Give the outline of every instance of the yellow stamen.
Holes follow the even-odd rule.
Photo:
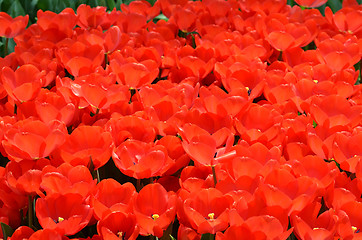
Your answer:
[[[318,80],[313,80],[314,83],[318,83]]]
[[[58,217],[58,222],[60,222],[64,221],[64,218],[60,217]]]
[[[245,88],[248,92],[250,89],[249,87],[245,87]]]
[[[117,235],[119,239],[122,239],[123,235],[123,232],[118,232]]]
[[[357,230],[357,227],[353,226],[352,225],[352,230],[354,234]]]
[[[313,228],[313,230],[317,230],[322,228],[315,227],[317,228]]]
[[[209,213],[208,215],[209,219],[213,220],[215,215],[215,213]]]
[[[157,214],[153,214],[152,216],[153,220],[157,220],[160,216]]]

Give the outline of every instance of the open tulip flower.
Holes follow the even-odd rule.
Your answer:
[[[233,201],[231,197],[223,194],[218,190],[213,188],[203,189],[191,196],[182,203],[182,208],[179,210],[181,213],[186,215],[188,224],[192,226],[197,232],[202,234],[207,233],[215,234],[216,232],[223,231],[227,228],[229,224],[228,213],[230,208]]]
[[[158,176],[160,176],[169,168],[172,161],[168,156],[167,150],[164,146],[160,145],[156,145],[153,143],[146,143],[141,141],[135,140],[127,140],[115,149],[113,153],[113,160],[118,169],[126,175],[139,179],[148,178]]]
[[[53,194],[48,196],[44,198],[39,198],[36,202],[36,213],[39,220],[40,225],[45,229],[55,230],[57,232],[62,235],[73,235],[78,232],[88,224],[93,214],[93,211],[91,207],[83,202],[83,199],[81,195],[72,193],[62,195],[58,194]]]
[[[97,225],[97,230],[100,235],[104,240],[120,239],[125,239],[132,240],[136,239],[139,233],[139,229],[136,223],[136,217],[132,214],[126,214],[118,211],[114,211],[104,217],[100,220]]]
[[[57,169],[49,165],[43,168],[42,173],[41,184],[40,182],[41,189],[45,191],[47,195],[57,194],[75,193],[80,194],[86,200],[89,196],[91,191],[95,188],[96,184],[96,180],[92,178],[91,172],[89,170],[86,166],[79,165],[74,167],[68,163],[62,163]],[[43,193],[38,195],[43,196]]]
[[[110,159],[113,144],[110,133],[105,131],[101,127],[97,126],[80,126],[74,130],[71,135],[69,135],[64,143],[57,151],[55,155],[65,162],[69,163],[74,166],[78,165],[89,166],[93,164],[95,170],[104,165]]]
[[[52,5],[57,12],[39,10],[28,16],[11,17],[6,13],[0,12],[0,85],[0,239],[108,240],[137,239],[220,240],[362,239],[362,87],[361,80],[362,34],[362,0],[202,0],[160,0],[120,1],[106,0],[102,6],[92,7],[75,0]],[[0,1],[0,10],[7,9],[12,14],[42,7],[46,1]],[[68,2],[72,7],[58,9]]]
[[[104,217],[113,212],[118,211],[125,213],[131,213],[131,203],[136,195],[136,190],[134,186],[130,183],[126,183],[122,185],[116,181],[112,179],[103,179],[96,187],[92,192],[90,203],[94,211],[95,218],[100,219],[104,218]]]
[[[26,102],[32,100],[36,97],[39,92],[41,87],[43,86],[43,82],[42,77],[44,76],[44,72],[39,71],[34,65],[28,64],[22,66],[14,71],[8,67],[4,67],[2,70],[2,79],[3,85],[9,96],[14,100],[20,102]]]
[[[29,17],[28,15],[24,16],[19,16],[15,18],[13,18],[5,12],[1,12],[0,15],[0,25],[1,27],[0,36],[8,38],[13,38],[18,35],[23,31],[24,31],[28,23]]]
[[[63,143],[67,134],[65,124],[57,120],[53,120],[47,123],[30,118],[20,121],[19,121],[6,131],[2,143],[6,152],[11,159],[18,162],[24,159],[31,160],[47,157],[58,147]]]
[[[177,197],[174,192],[167,192],[159,183],[153,183],[155,184],[150,184],[144,187],[134,199],[133,207],[133,211],[136,217],[137,222],[140,227],[140,235],[146,235],[150,234],[158,237],[162,237],[164,233],[163,232],[174,220],[176,213],[176,203]]]

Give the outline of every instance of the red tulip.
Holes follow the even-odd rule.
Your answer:
[[[174,192],[167,192],[161,185],[157,183],[153,183],[145,186],[134,199],[134,203],[133,207],[137,222],[140,227],[140,235],[148,235],[150,234],[160,238],[163,236],[164,232],[167,228],[174,220],[176,213],[176,203],[177,197]]]
[[[115,25],[119,27],[120,28],[122,32],[129,33],[137,32],[144,28],[146,26],[147,22],[147,17],[142,14],[136,12],[132,12],[124,13],[122,12],[118,15],[117,20]]]
[[[73,40],[68,42],[60,47],[56,53],[59,60],[69,73],[75,77],[86,75],[95,72],[97,68],[101,67],[103,63],[104,59],[104,50],[102,45],[96,44],[92,44]]]
[[[201,238],[201,234],[199,234],[194,230],[191,228],[185,226],[181,224],[180,225],[178,230],[177,239],[182,240],[200,240]]]
[[[202,166],[197,167],[193,166],[188,166],[182,169],[182,171],[179,179],[181,187],[189,193],[195,193],[199,191],[203,188],[209,188],[214,186],[214,183],[212,177],[212,171],[210,167],[201,165]]]
[[[241,239],[269,239],[282,240],[286,240],[293,230],[293,227],[287,231],[285,231],[279,220],[274,217],[267,215],[261,215],[257,216],[251,217],[246,220],[239,223],[238,225],[232,226],[226,230],[224,234],[218,232],[215,239],[219,240],[228,239],[232,240]]]
[[[206,110],[208,112],[215,114],[219,116],[225,116],[230,115],[234,117],[236,115],[241,111],[248,106],[248,101],[242,97],[237,95],[231,95],[231,96],[223,91],[218,87],[213,85],[207,88],[201,87],[199,91],[199,97],[198,99],[202,105],[202,111]]]
[[[327,0],[296,0],[296,3],[303,7],[314,8],[320,7],[321,6],[327,2]]]
[[[2,143],[3,147],[10,158],[18,162],[22,160],[22,159],[31,160],[47,157],[58,147],[64,142],[66,134],[65,124],[57,120],[50,121],[46,124],[38,120],[29,118],[23,121],[19,121],[6,131]]]
[[[95,170],[104,165],[108,161],[111,156],[113,146],[111,134],[105,131],[101,127],[97,126],[80,126],[76,128],[66,140],[64,144],[57,150],[56,156],[58,156],[65,162],[69,163],[74,166],[79,165],[88,166],[92,160]]]
[[[110,66],[112,70],[117,76],[117,82],[120,84],[125,85],[131,88],[138,88],[147,84],[150,84],[158,75],[159,71],[157,63],[153,60],[147,60],[139,62],[134,61],[126,59],[122,64],[118,59],[114,59],[110,61]]]
[[[332,162],[328,163],[321,158],[317,156],[313,155],[308,155],[301,159],[292,161],[292,171],[295,176],[308,176],[315,180],[316,183],[319,190],[324,191],[328,186],[334,182],[334,178],[336,177],[339,170],[336,165]]]
[[[113,114],[110,119],[105,126],[105,129],[111,133],[113,141],[115,144],[115,146],[119,146],[122,143],[128,139],[133,139],[145,142],[153,142],[156,137],[156,131],[153,122],[136,116],[122,116],[119,114]]]
[[[215,131],[212,135],[208,132],[202,128],[192,123],[188,123],[179,128],[179,132],[182,138],[182,144],[185,151],[193,160],[202,165],[211,166],[215,166],[219,161],[234,157],[235,155],[235,151],[230,151],[232,135],[230,130],[226,128],[222,128]],[[225,148],[220,146],[226,144]]]
[[[214,234],[217,232],[225,230],[228,226],[229,222],[228,217],[228,212],[233,202],[232,198],[230,196],[224,195],[218,190],[214,188],[207,189],[203,189],[196,193],[191,195],[183,202],[182,206],[182,210],[187,217],[187,220],[185,219],[197,232],[201,234],[208,233]]]
[[[355,6],[343,6],[343,8],[333,14],[332,10],[328,7],[325,8],[325,16],[329,23],[333,24],[340,32],[347,32],[351,34],[354,34],[359,37],[361,36],[362,26],[361,22],[362,18],[362,15],[360,11],[360,7],[358,10],[359,5]],[[346,2],[348,1],[343,1]]]
[[[104,30],[109,28],[115,22],[117,15],[115,11],[113,11],[110,13],[107,12],[107,8],[102,6],[98,6],[94,8],[92,8],[89,6],[85,4],[80,4],[82,5],[79,5],[76,12],[77,12],[77,25],[85,29],[93,28],[95,29],[99,26],[101,26]]]
[[[215,166],[216,164],[214,157],[216,153],[217,144],[215,139],[205,130],[193,124],[186,124],[181,130],[180,128],[180,133],[183,139],[182,144],[186,153],[195,161],[202,165]]]
[[[340,71],[351,67],[359,61],[361,57],[359,44],[358,39],[354,36],[345,36],[340,34],[331,38],[325,37],[320,40],[316,42],[317,47],[317,51],[320,55],[320,61],[327,64],[333,71]]]
[[[313,19],[309,19],[302,23],[295,22],[291,22],[285,15],[279,14],[273,14],[261,20],[265,25],[263,29],[265,38],[273,47],[279,51],[285,51],[285,50],[297,47],[303,47],[307,45],[312,41],[313,41],[317,33],[317,25]]]
[[[91,205],[94,210],[94,214],[97,219],[102,219],[106,216],[112,212],[120,211],[126,214],[131,212],[131,203],[136,194],[136,190],[132,184],[128,182],[122,185],[116,181],[110,178],[111,179],[103,179],[97,186],[94,190],[91,197]]]
[[[334,139],[333,150],[333,154],[334,158],[340,165],[341,169],[354,173],[356,172],[357,164],[361,161],[362,153],[362,148],[357,144],[361,141],[362,135],[361,131],[360,133],[349,135],[350,134],[337,133]]]
[[[54,42],[57,42],[67,37],[71,37],[73,34],[73,29],[75,26],[77,21],[77,17],[75,14],[74,10],[70,8],[67,8],[58,14],[50,11],[45,11],[39,10],[37,13],[37,23],[40,28],[45,32],[49,34],[52,34],[51,38],[54,39]]]
[[[88,168],[81,165],[77,166],[73,166],[68,163],[64,163],[56,169],[52,166],[45,167],[43,170],[41,182],[40,187],[45,191],[47,196],[54,194],[76,193],[82,195],[83,199],[85,199],[89,196],[91,191],[95,188],[97,180],[94,180]]]
[[[113,161],[120,171],[126,175],[139,179],[148,178],[158,176],[160,176],[169,168],[172,161],[168,156],[167,151],[165,147],[161,145],[155,145],[153,142],[149,143],[142,142],[137,140],[129,139],[116,148],[113,153]]]
[[[169,157],[172,161],[170,164],[170,168],[163,174],[165,175],[171,175],[178,171],[180,169],[187,166],[187,165],[190,161],[189,157],[188,157],[183,148],[182,145],[180,138],[179,138],[175,136],[168,135],[163,137],[155,143],[157,144],[155,145],[160,145],[165,146]]]
[[[19,16],[15,18],[13,18],[5,12],[1,12],[0,15],[0,36],[8,38],[13,38],[22,33],[25,29],[28,24],[29,17],[28,15],[24,16]]]
[[[14,192],[25,195],[33,195],[40,194],[41,190],[40,189],[40,185],[42,178],[42,169],[49,164],[50,164],[49,160],[45,159],[38,159],[37,161],[29,160],[23,160],[19,162],[12,161],[7,164],[6,169],[6,177],[8,185],[12,188]]]
[[[260,142],[269,147],[280,145],[282,140],[282,134],[279,125],[280,125],[282,116],[280,114],[274,107],[266,105],[251,104],[248,109],[237,116],[237,119],[235,123],[235,127],[240,134],[242,139],[251,144],[256,142]]]
[[[273,169],[265,178],[265,183],[273,185],[287,195],[292,201],[292,205],[289,213],[298,212],[304,209],[305,206],[312,202],[316,198],[318,193],[317,190],[317,185],[312,178],[307,176],[303,176],[296,178],[291,174],[290,170],[282,169]]]
[[[75,104],[71,102],[67,102],[63,96],[58,92],[52,92],[46,89],[42,88],[39,93],[39,94],[35,100],[35,107],[38,117],[44,122],[49,122],[55,119],[64,122],[65,125],[69,126],[73,122],[76,109],[75,108]]]
[[[318,216],[318,213],[320,209],[321,205],[318,201],[307,206],[300,214],[291,216],[291,224],[294,228],[294,233],[301,239],[313,239],[317,238],[322,239],[332,239],[335,234],[336,230],[336,225],[338,217],[334,213],[333,209],[329,209]]]
[[[121,212],[117,211],[113,211],[107,215],[98,222],[97,226],[97,230],[103,240],[109,240],[124,239],[135,240],[139,233],[139,229],[136,225],[136,217],[132,214],[128,214]]]
[[[127,13],[136,13],[147,17],[147,20],[149,20],[155,17],[159,14],[160,10],[158,4],[154,4],[152,7],[151,4],[149,2],[145,1],[133,1],[128,4],[129,5],[123,4],[121,4],[121,11]]]
[[[2,79],[4,87],[8,94],[13,100],[21,102],[26,102],[34,99],[38,94],[40,90],[43,85],[43,80],[44,72],[40,72],[35,66],[30,64],[25,64],[27,65],[23,65],[14,71],[8,67],[4,67],[2,70]]]
[[[109,109],[110,105],[114,104],[118,102],[128,102],[129,98],[128,94],[129,90],[127,87],[115,84],[115,74],[105,75],[98,73],[92,73],[85,76],[77,77],[75,81],[71,82],[71,89],[74,95],[80,98],[81,102],[79,107],[82,108],[87,107],[89,104],[92,108],[95,113],[101,109]]]
[[[30,236],[29,240],[50,240],[48,239],[57,240],[67,240],[69,239],[56,231],[52,229],[43,229],[37,231]]]
[[[42,198],[37,199],[36,204],[36,215],[38,219],[41,226],[45,229],[55,230],[57,232],[62,235],[74,235],[86,226],[89,222],[92,216],[93,212],[89,205],[84,204],[82,195],[77,194],[69,193],[63,195],[55,194]]]
[[[22,226],[18,227],[12,235],[12,236],[7,239],[11,240],[21,240],[28,239],[33,235],[34,231],[34,230],[27,226]]]

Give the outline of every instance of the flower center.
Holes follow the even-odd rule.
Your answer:
[[[118,231],[117,236],[119,239],[123,239],[123,232],[119,232]]]
[[[153,220],[157,220],[160,216],[157,214],[153,214],[152,216]]]
[[[63,220],[64,222],[64,218],[60,217],[58,217],[58,223],[62,222]]]
[[[215,213],[209,213],[208,216],[210,220],[213,220],[215,215]]]

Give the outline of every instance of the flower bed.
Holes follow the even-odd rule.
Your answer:
[[[92,8],[81,4],[75,12],[69,8],[58,14],[39,10],[36,23],[26,28],[28,17],[12,18],[4,13],[0,14],[0,34],[15,41],[15,51],[0,59],[0,149],[3,166],[0,170],[0,218],[3,238],[12,239],[174,239],[362,239],[362,161],[362,95],[359,70],[362,52],[362,7],[353,0],[344,1],[342,9],[334,14],[327,6],[324,17],[316,8],[326,1],[296,1],[304,7],[286,5],[286,1],[223,0],[189,1],[158,0],[152,7],[148,2],[136,1],[110,12],[103,7]]]

